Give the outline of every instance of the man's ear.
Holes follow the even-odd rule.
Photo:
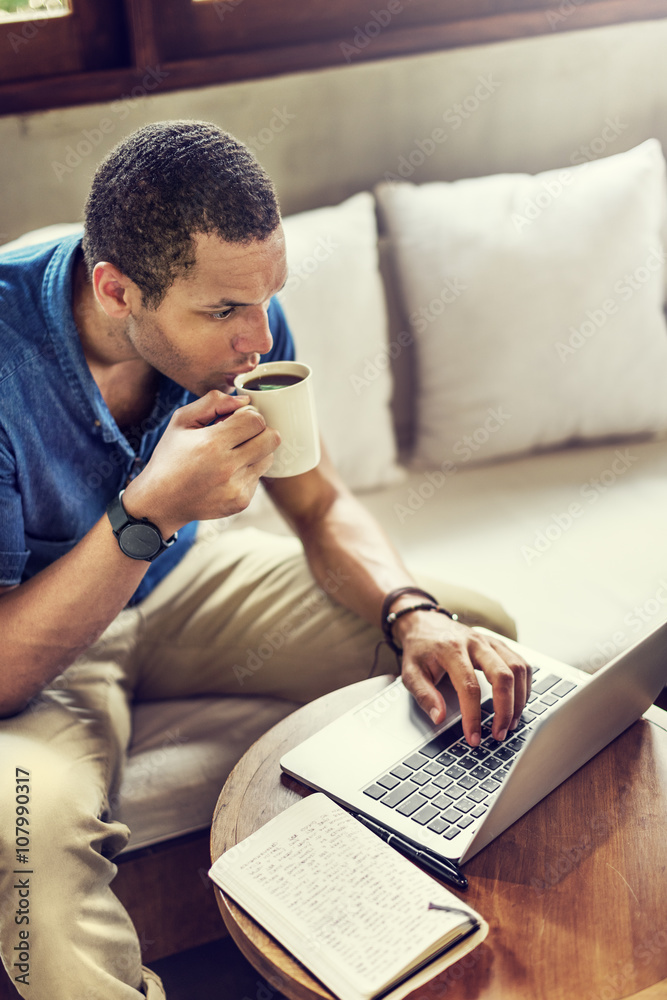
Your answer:
[[[132,280],[120,272],[113,264],[106,262],[99,262],[94,266],[92,281],[95,296],[102,308],[109,317],[115,319],[126,319],[130,314],[133,307],[140,304],[141,295],[139,290]]]

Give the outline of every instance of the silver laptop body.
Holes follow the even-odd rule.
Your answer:
[[[500,745],[490,737],[490,716],[483,718],[482,743],[477,757],[462,737],[458,699],[448,679],[440,686],[447,704],[446,724],[434,727],[399,679],[283,756],[280,767],[287,773],[427,850],[461,863],[471,858],[646,712],[667,682],[667,622],[612,660],[592,676],[505,639],[534,667],[533,690],[540,691],[526,707],[523,726]],[[478,670],[483,705],[490,707],[491,687]]]

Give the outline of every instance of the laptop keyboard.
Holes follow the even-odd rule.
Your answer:
[[[499,743],[491,735],[493,717],[492,698],[482,704],[481,744],[472,749],[465,740],[460,721],[403,759],[363,790],[366,795],[436,833],[450,840],[482,818],[512,766],[515,756],[522,747],[536,720],[572,691],[578,685],[534,666],[531,693],[516,729],[509,732],[505,740]]]

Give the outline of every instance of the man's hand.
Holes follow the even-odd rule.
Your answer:
[[[254,495],[260,477],[269,470],[280,438],[277,432],[267,427],[263,417],[249,403],[248,396],[231,397],[217,390],[212,390],[204,396],[174,413],[147,466],[127,487],[123,500],[126,511],[134,517],[149,517],[160,529],[164,537],[168,537],[191,521],[225,517],[245,509]]]
[[[387,594],[415,583],[374,518],[339,480],[323,445],[320,466],[301,476],[270,481],[269,494],[303,542],[314,577],[325,588],[333,566],[340,570],[346,582],[331,597],[377,627]],[[498,638],[488,637],[433,611],[415,611],[398,618],[392,628],[393,637],[403,650],[403,679],[406,687],[437,726],[444,721],[446,710],[444,698],[435,686],[447,672],[458,695],[466,738],[473,747],[481,741],[480,687],[475,671],[480,668],[492,685],[495,714],[492,730],[495,738],[502,739],[510,727],[517,724],[530,689],[530,667]],[[405,594],[392,603],[390,610],[398,611],[416,603],[415,595]]]
[[[475,674],[476,669],[481,669],[493,688],[494,716],[492,734],[496,740],[504,740],[508,729],[515,728],[530,692],[531,671],[527,663],[498,638],[477,633],[465,625],[433,612],[415,612],[401,617],[394,627],[394,633],[403,648],[402,675],[405,685],[436,726],[444,721],[446,710],[444,698],[436,687],[444,673],[448,674],[459,698],[464,735],[471,746],[479,746],[481,735],[480,687]]]

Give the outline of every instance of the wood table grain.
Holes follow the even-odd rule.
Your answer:
[[[490,935],[480,947],[410,996],[414,1000],[606,1000],[667,1000],[667,732],[641,719],[464,866],[470,885],[463,897],[490,922]],[[212,860],[309,792],[303,785],[281,773],[278,760],[288,750],[347,709],[379,691],[394,678],[378,677],[344,688],[307,705],[280,722],[250,748],[228,778],[216,805],[211,834]],[[331,1000],[332,995],[216,886],[217,900],[226,926],[244,955],[273,988],[293,1000]]]

